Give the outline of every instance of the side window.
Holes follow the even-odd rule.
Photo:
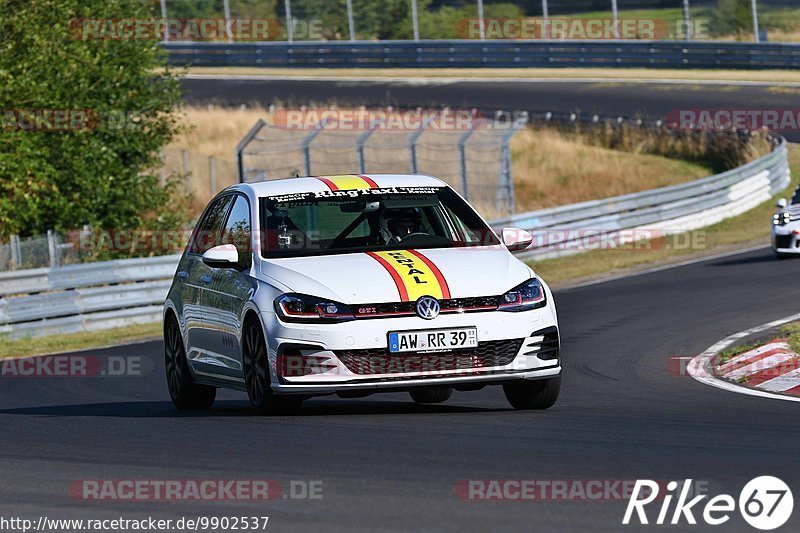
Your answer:
[[[228,209],[232,201],[233,197],[229,195],[220,198],[210,205],[205,214],[199,223],[192,238],[192,245],[190,249],[190,253],[201,254],[205,253],[208,249],[221,244],[221,233]]]
[[[243,266],[249,267],[252,261],[251,246],[251,219],[249,203],[244,196],[236,195],[236,199],[230,212],[222,234],[222,242],[225,244],[234,244],[238,250],[239,256],[239,260]]]

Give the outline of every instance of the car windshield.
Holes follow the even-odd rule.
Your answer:
[[[371,251],[498,245],[498,239],[470,206],[448,187],[392,187],[388,188],[293,194],[260,198],[262,255],[267,258],[294,257]]]
[[[790,203],[793,204],[800,204],[800,187],[798,187],[793,196]]]

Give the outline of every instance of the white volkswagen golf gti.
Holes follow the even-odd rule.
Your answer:
[[[510,404],[517,409],[543,409],[552,406],[559,396],[561,373],[559,326],[550,288],[510,252],[528,247],[533,237],[526,231],[504,228],[500,239],[458,193],[436,178],[417,175],[352,175],[285,179],[232,186],[215,197],[204,211],[181,259],[164,307],[165,365],[170,396],[177,408],[206,408],[212,405],[219,387],[246,391],[253,406],[260,411],[298,407],[305,397],[332,394],[354,398],[378,392],[406,391],[420,404],[446,401],[454,391],[478,390],[488,385],[501,385]]]

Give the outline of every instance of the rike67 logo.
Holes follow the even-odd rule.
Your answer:
[[[655,508],[651,508],[649,517],[645,507],[654,502],[660,501],[658,512],[654,524],[697,524],[697,517],[701,518],[706,524],[714,526],[725,524],[737,509],[747,523],[753,527],[762,530],[773,530],[785,524],[791,516],[794,504],[791,490],[781,479],[770,476],[760,476],[748,482],[738,496],[738,502],[731,495],[723,494],[712,497],[704,502],[709,496],[705,494],[691,497],[692,479],[685,480],[682,485],[675,481],[667,483],[665,493],[659,493],[659,489],[664,486],[652,480],[637,480],[626,509],[622,524],[649,524]]]

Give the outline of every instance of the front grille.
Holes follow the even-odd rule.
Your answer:
[[[793,235],[775,235],[775,243],[777,248],[791,248],[792,244]]]
[[[416,314],[415,302],[392,302],[388,303],[368,304],[354,306],[354,313],[356,318],[387,318],[401,316],[411,316]],[[488,311],[496,310],[500,302],[500,296],[486,296],[482,297],[475,297],[440,300],[441,313]]]
[[[417,372],[435,372],[451,370],[469,370],[509,365],[513,361],[522,346],[524,339],[515,339],[511,340],[480,342],[477,348],[455,352],[443,352],[423,354],[390,354],[387,349],[333,351],[337,358],[353,373],[359,375],[394,374]]]
[[[526,341],[522,355],[532,356],[534,355],[543,360],[551,360],[558,359],[560,354],[559,352],[560,346],[558,329],[554,326],[534,332]]]

